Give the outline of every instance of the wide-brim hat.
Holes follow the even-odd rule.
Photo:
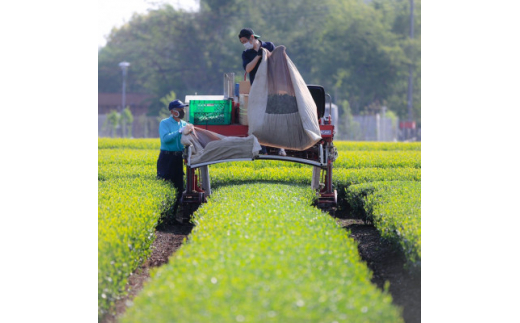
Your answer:
[[[183,108],[187,106],[188,106],[188,104],[184,104],[182,101],[178,100],[173,100],[175,101],[170,102],[168,108],[170,110],[177,108]]]
[[[246,29],[242,29],[239,34],[238,37],[241,38],[243,37],[248,38],[252,35],[254,35],[255,38],[259,38],[261,37],[260,35],[256,35],[252,29],[250,28],[244,28]]]

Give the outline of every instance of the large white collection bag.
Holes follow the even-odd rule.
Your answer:
[[[277,46],[268,58],[266,49],[261,49],[263,52],[262,61],[258,69],[249,94],[248,111],[249,135],[254,135],[262,145],[295,150],[304,150],[310,148],[322,138],[319,126],[316,105],[306,84],[295,66],[286,54],[284,46]]]
[[[190,160],[192,165],[207,162],[231,159],[250,158],[252,159],[258,155],[261,147],[257,139],[251,135],[247,137],[227,137],[208,130],[196,128],[189,123],[182,132],[181,143],[186,146],[192,145],[192,155]]]

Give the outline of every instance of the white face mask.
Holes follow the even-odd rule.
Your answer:
[[[246,50],[251,49],[254,47],[253,44],[249,43],[251,42],[247,42],[243,44]]]

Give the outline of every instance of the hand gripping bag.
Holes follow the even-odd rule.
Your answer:
[[[318,121],[316,105],[306,84],[295,66],[286,54],[284,46],[277,46],[268,59],[264,48],[261,63],[257,71],[249,96],[248,110],[249,134],[255,136],[262,145],[295,150],[306,150],[322,139]]]

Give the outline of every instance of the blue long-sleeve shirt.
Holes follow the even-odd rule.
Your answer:
[[[185,148],[180,142],[182,134],[178,131],[187,124],[185,121],[181,120],[178,122],[174,120],[172,116],[168,118],[164,119],[160,122],[159,129],[159,134],[161,142],[160,150],[173,151],[181,151]]]

